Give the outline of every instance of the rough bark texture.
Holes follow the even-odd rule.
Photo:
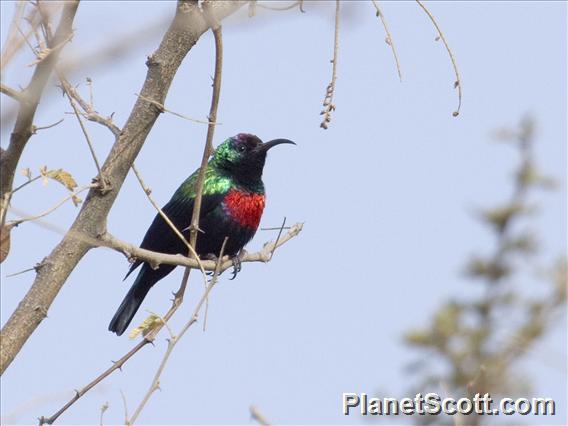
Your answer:
[[[69,231],[48,257],[42,263],[33,285],[1,331],[0,375],[7,368],[45,316],[50,306],[68,277],[81,259],[91,247],[89,240],[103,234],[106,229],[106,219],[130,168],[161,111],[153,104],[140,98],[136,102],[122,132],[117,139],[102,168],[102,175],[109,189],[103,193],[98,189],[92,189],[87,196],[82,208]],[[156,52],[147,59],[148,72],[141,92],[142,96],[163,104],[172,81],[183,59],[199,38],[209,28],[196,1],[178,1],[175,17]],[[213,9],[216,17],[220,20],[237,10],[244,2],[232,1],[230,2],[214,2]]]

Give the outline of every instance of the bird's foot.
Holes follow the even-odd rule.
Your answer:
[[[239,272],[241,271],[242,267],[242,260],[246,252],[244,249],[241,249],[239,253],[235,256],[232,257],[231,260],[233,264],[233,274],[230,280],[234,280]]]
[[[207,260],[214,261],[216,264],[218,261],[218,256],[212,253],[210,253],[201,257],[202,260]],[[214,274],[214,271],[206,271],[206,275],[210,277]]]

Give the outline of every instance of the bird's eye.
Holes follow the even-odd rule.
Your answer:
[[[244,145],[239,145],[237,149],[238,149],[239,152],[243,152],[246,151],[246,146]]]

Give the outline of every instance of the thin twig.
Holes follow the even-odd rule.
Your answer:
[[[10,190],[11,194],[14,194],[16,192],[29,184],[42,178],[43,177],[40,173],[40,175],[30,179],[17,187],[11,191]]]
[[[261,231],[276,231],[276,230],[280,231],[282,229],[287,230],[291,228],[292,227],[285,227],[287,226],[281,227],[282,226],[278,227],[274,227],[260,228]]]
[[[319,115],[323,115],[323,119],[320,124],[320,128],[327,129],[330,121],[331,121],[331,112],[335,110],[335,105],[333,104],[333,100],[337,76],[337,66],[339,46],[339,34],[340,12],[340,0],[336,0],[335,23],[334,46],[334,50],[332,62],[332,78],[326,89],[326,94],[323,103],[324,108]]]
[[[66,94],[75,100],[83,110],[85,114],[84,115],[88,120],[102,125],[108,128],[116,138],[120,135],[121,129],[112,122],[112,117],[105,118],[95,111],[92,102],[92,94],[91,97],[91,102],[87,103],[79,94],[77,90],[72,86],[60,70],[59,66],[56,69],[62,88]]]
[[[271,261],[274,254],[274,252],[277,246],[283,231],[286,223],[286,217],[284,217],[283,221],[281,226],[273,249],[270,255],[270,259]]]
[[[84,191],[98,186],[91,184],[83,187],[78,190],[73,192],[59,202],[57,204],[46,211],[38,215],[29,217],[25,217],[21,219],[16,220],[7,222],[7,224],[10,224],[14,226],[17,226],[24,222],[30,221],[34,221],[50,214],[66,203],[67,201],[75,198],[79,194]]]
[[[134,95],[154,105],[164,112],[166,112],[186,120],[197,123],[202,124],[207,124],[218,125],[222,123],[212,123],[208,121],[201,120],[192,118],[177,112],[168,109],[162,104],[156,101],[138,94]]]
[[[41,23],[36,9],[32,9],[26,19],[30,26],[27,35],[24,35],[19,27],[19,23],[22,19],[25,11],[25,7],[28,2],[22,1],[18,1],[15,8],[14,15],[10,25],[1,58],[1,64],[0,66],[3,71],[5,68],[17,52],[23,46],[24,42],[27,42],[27,38],[31,35],[35,27]],[[17,31],[21,34],[22,38],[17,40],[16,36]]]
[[[8,278],[20,275],[28,272],[35,271],[37,267],[34,266],[34,267],[26,269],[23,270],[18,272],[6,275],[5,278]]]
[[[121,388],[120,392],[123,404],[124,412],[124,423],[126,426],[128,419],[128,410],[126,397],[124,393]]]
[[[253,405],[251,405],[249,409],[252,419],[259,423],[262,426],[270,426],[270,423],[257,407]]]
[[[113,365],[80,390],[76,391],[75,395],[62,407],[55,413],[51,416],[47,418],[43,416],[39,419],[39,426],[43,426],[45,424],[53,424],[61,414],[62,414],[78,400],[91,389],[115,371],[122,368],[125,363],[142,348],[151,342],[147,339],[143,339],[119,360],[113,363]]]
[[[420,0],[415,0],[418,4],[428,16],[432,22],[437,31],[440,38],[444,44],[450,58],[454,71],[456,79],[454,83],[454,88],[458,88],[458,107],[452,114],[455,118],[459,115],[461,107],[462,97],[462,86],[460,77],[456,61],[452,51],[435,19],[428,9],[424,6]]]
[[[187,322],[177,336],[172,336],[168,341],[168,346],[163,358],[155,374],[148,390],[137,408],[130,419],[126,424],[130,425],[134,424],[146,404],[154,392],[159,389],[160,382],[160,378],[166,366],[170,356],[178,342],[193,324],[197,322],[201,308],[206,302],[211,291],[217,282],[226,244],[228,238],[225,237],[217,260],[214,273],[210,283],[206,288],[192,315],[191,319]]]
[[[186,246],[190,252],[197,261],[205,280],[206,280],[206,276],[205,271],[201,265],[201,261],[198,256],[194,249],[175,225],[163,211],[155,201],[151,195],[151,191],[146,185],[141,175],[134,164],[132,164],[131,168],[135,174],[135,175],[152,206],[157,210],[159,214],[162,218],[168,225],[173,231],[176,235]]]
[[[208,129],[200,167],[194,190],[196,195],[194,202],[190,225],[190,244],[192,248],[196,248],[199,228],[199,221],[202,201],[205,176],[205,172],[208,164],[209,158],[213,152],[213,140],[217,118],[217,113],[221,87],[222,75],[223,54],[222,31],[222,27],[215,17],[214,13],[210,9],[211,1],[205,1],[202,5],[204,18],[210,27],[214,35],[215,53],[215,68],[211,104],[208,119]],[[180,304],[186,288],[190,273],[190,269],[186,268],[179,291],[175,295],[175,299],[179,299]],[[191,250],[195,258],[199,259],[194,250]],[[208,299],[206,303],[208,307]]]
[[[52,128],[60,124],[64,121],[64,118],[63,118],[52,124],[44,126],[32,126],[32,129],[34,133],[35,133],[40,130],[44,130]]]
[[[84,124],[82,120],[79,112],[74,100],[63,86],[66,95],[77,119],[81,128],[83,134],[88,145],[91,155],[96,167],[98,175],[98,183],[100,186],[102,192],[106,188],[106,184],[101,172],[101,168],[92,143],[90,137]]]
[[[109,407],[109,405],[108,400],[106,403],[101,406],[100,411],[100,420],[99,422],[100,426],[103,426],[103,418],[104,414]]]
[[[195,196],[190,228],[190,243],[195,248],[199,227],[199,222],[205,174],[209,158],[213,151],[213,140],[221,87],[223,55],[222,30],[221,26],[216,20],[213,13],[209,12],[209,1],[203,4],[204,15],[212,30],[214,36],[215,48],[215,67],[212,96],[210,109],[208,117],[209,124],[199,172],[195,185]]]
[[[395,61],[398,75],[401,82],[402,80],[401,69],[397,53],[395,46],[393,37],[392,37],[386,20],[380,8],[377,0],[371,0],[376,10],[376,14],[380,19],[385,30],[387,36],[385,41],[391,48]]]

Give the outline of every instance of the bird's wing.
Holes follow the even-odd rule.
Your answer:
[[[158,212],[144,237],[140,247],[144,249],[170,254],[183,253],[187,251],[186,245],[176,234]],[[186,236],[188,235],[187,230],[190,224],[194,203],[194,197],[175,196],[163,207],[162,211],[176,227],[181,232]],[[220,193],[203,195],[200,213],[200,221],[209,213],[217,207],[223,200],[225,193]],[[131,266],[125,278],[125,279],[144,261],[136,260]]]

